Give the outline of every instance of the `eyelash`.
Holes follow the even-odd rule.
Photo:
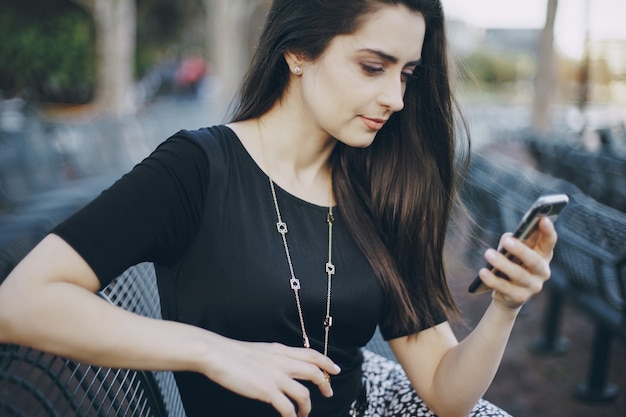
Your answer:
[[[372,75],[384,72],[384,68],[380,67],[373,66],[365,64],[361,64],[364,71],[368,74]],[[419,79],[419,76],[413,72],[406,72],[402,71],[401,75],[404,81],[413,81]]]
[[[369,74],[375,74],[384,72],[384,68],[370,65],[366,64],[361,64],[362,67],[365,72]]]
[[[403,72],[402,75],[407,81],[415,81],[419,79],[419,75],[415,73],[415,71],[411,72]]]

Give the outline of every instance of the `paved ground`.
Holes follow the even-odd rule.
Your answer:
[[[594,330],[593,323],[580,313],[568,306],[564,312],[562,333],[569,341],[569,351],[562,356],[536,356],[529,351],[529,347],[540,331],[542,314],[545,306],[545,294],[540,294],[527,304],[518,318],[509,343],[500,370],[485,397],[517,417],[626,417],[626,344],[616,339],[612,345],[610,380],[620,388],[620,394],[616,401],[610,404],[585,404],[574,398],[573,393],[578,383],[584,380],[587,374],[589,357]],[[465,244],[461,236],[451,236],[449,265],[451,286],[466,322],[466,326],[456,326],[457,333],[461,338],[478,322],[490,300],[490,295],[471,295],[466,292],[467,286],[482,262],[478,259],[462,259],[458,254],[463,252]],[[505,147],[494,149],[524,159],[524,152],[518,147]]]

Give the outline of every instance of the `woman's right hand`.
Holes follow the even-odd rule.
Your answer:
[[[311,410],[310,394],[307,388],[297,380],[314,382],[325,397],[331,397],[333,393],[331,385],[326,379],[324,371],[336,376],[341,369],[327,357],[313,349],[289,347],[278,343],[261,343],[245,342],[224,338],[218,350],[213,344],[207,363],[211,364],[210,369],[204,372],[207,377],[224,387],[243,396],[271,404],[283,417],[307,417]]]

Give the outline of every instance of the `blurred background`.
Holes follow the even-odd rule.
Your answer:
[[[178,129],[202,127],[227,120],[229,108],[252,55],[270,0],[0,0],[0,253],[0,280],[49,227],[85,203]],[[474,153],[505,167],[527,167],[574,184],[581,193],[622,215],[626,208],[626,8],[625,0],[443,0],[453,62],[454,88],[470,128]],[[543,294],[531,303],[519,319],[501,369],[486,397],[518,416],[626,416],[626,365],[624,301],[614,292],[611,305],[622,321],[621,332],[605,354],[610,362],[608,378],[620,394],[600,401],[582,401],[573,395],[578,382],[586,378],[596,319],[569,305],[565,306],[562,334],[570,340],[568,351],[561,355],[535,355],[528,349],[542,327],[542,312],[549,300]],[[450,282],[469,326],[458,326],[460,336],[478,320],[489,298],[466,295],[465,288],[480,262],[468,257],[463,238],[451,242]],[[39,231],[26,240],[24,228]],[[625,265],[620,254],[618,269]]]

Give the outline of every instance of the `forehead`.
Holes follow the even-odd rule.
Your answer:
[[[395,57],[404,62],[414,61],[420,58],[425,32],[425,22],[421,13],[409,9],[403,5],[387,5],[364,17],[360,25],[354,33],[337,37],[333,42],[343,43],[346,48],[379,50]]]

